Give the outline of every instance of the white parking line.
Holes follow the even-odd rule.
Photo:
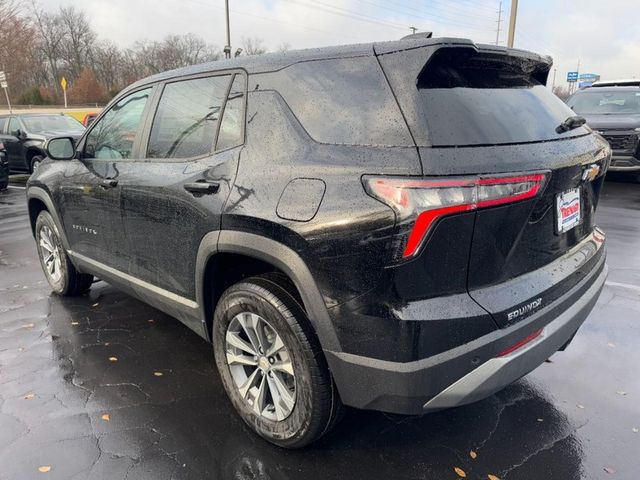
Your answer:
[[[609,281],[604,282],[608,285],[613,286],[630,289],[633,290],[640,292],[640,286],[629,284],[610,281]]]

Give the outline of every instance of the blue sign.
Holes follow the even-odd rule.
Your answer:
[[[567,75],[567,82],[575,82],[578,80],[579,72],[575,71],[573,72],[568,72]]]

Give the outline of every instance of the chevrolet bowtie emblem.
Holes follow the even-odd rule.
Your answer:
[[[599,175],[600,171],[600,166],[596,164],[591,164],[583,171],[582,178],[583,181],[591,181],[593,180]]]

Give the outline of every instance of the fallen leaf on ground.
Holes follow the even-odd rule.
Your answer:
[[[491,474],[488,474],[488,480],[500,480],[499,477],[496,476]]]
[[[109,357],[109,361],[112,362],[117,362],[118,360],[118,358],[116,357]]]
[[[543,422],[544,420],[541,418],[537,418],[538,423],[539,422]]]
[[[32,393],[28,393],[30,394],[25,395],[24,399],[29,400],[33,399],[36,396]]]
[[[110,342],[105,342],[104,344],[105,346],[109,346],[110,344]]]
[[[38,471],[42,473],[46,473],[50,471],[51,470],[51,466],[47,465],[43,465],[45,466],[40,466],[38,469]]]
[[[154,371],[154,376],[160,377],[164,375],[162,372],[156,371],[155,373]]]
[[[613,474],[617,472],[616,471],[614,468],[610,467],[603,467],[604,471],[609,474]]]
[[[454,467],[454,470],[458,476],[462,478],[466,478],[466,474],[465,471],[458,467]]]
[[[476,459],[477,457],[477,453],[475,451],[471,450],[469,453],[469,454],[472,459]]]
[[[156,321],[154,319],[150,319],[149,318],[148,323],[153,323]]]
[[[622,396],[626,396],[627,394],[627,392],[620,390],[615,392],[617,393],[617,394]]]
[[[577,408],[582,409],[586,408],[584,406],[584,405],[579,404],[578,403]]]
[[[100,304],[98,303],[96,303],[92,305],[92,307],[96,307]]]
[[[101,419],[105,421],[109,421],[110,419],[110,415],[108,414],[103,414],[101,417]]]

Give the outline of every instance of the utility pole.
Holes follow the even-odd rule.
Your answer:
[[[499,37],[501,28],[501,23],[502,5],[502,1],[500,1],[499,5],[498,16],[496,34],[496,45],[499,45]]]
[[[552,89],[552,93],[555,87],[556,78],[557,68],[554,68],[553,72]]]
[[[230,31],[229,8],[229,0],[225,0],[226,27],[226,44],[224,48],[225,58],[231,58],[231,50]]]
[[[518,0],[512,0],[511,3],[510,16],[508,36],[508,41],[507,45],[509,48],[513,48],[514,42],[515,31],[517,11],[518,4]]]
[[[415,27],[408,27],[412,30],[412,34],[415,34],[417,30],[417,28]]]

